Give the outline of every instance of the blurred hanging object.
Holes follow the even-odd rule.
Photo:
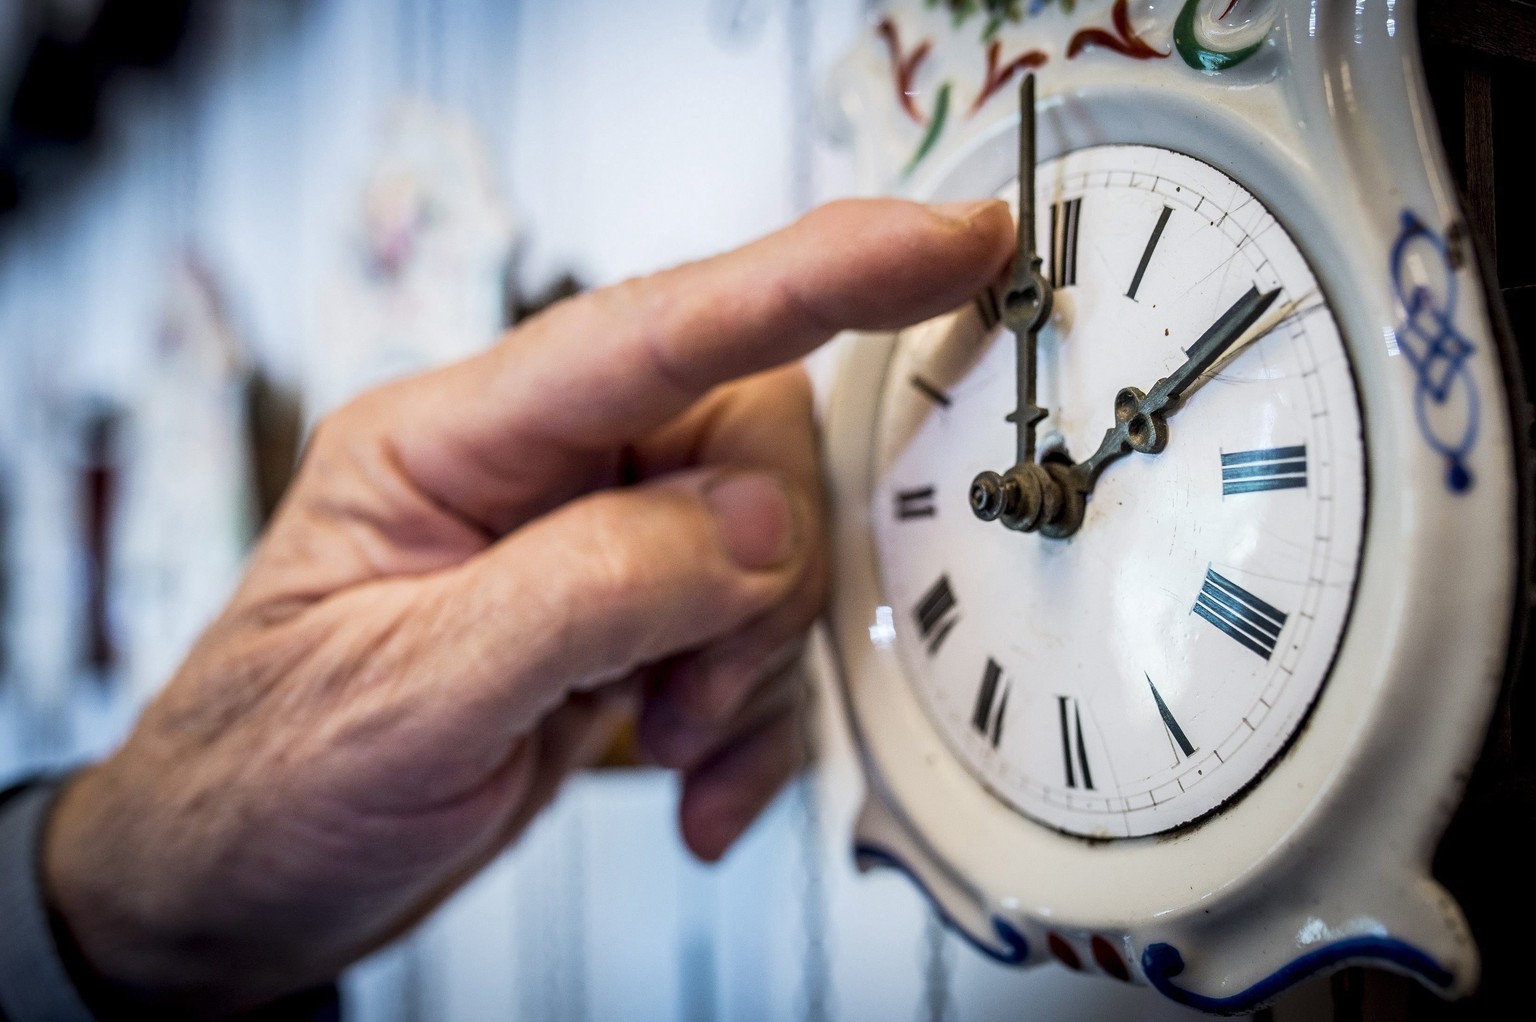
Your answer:
[[[245,413],[254,470],[256,531],[261,532],[270,520],[295,471],[302,437],[302,412],[299,394],[272,376],[258,364],[253,368],[246,391]]]
[[[503,324],[508,327],[514,326],[567,298],[572,297],[588,289],[578,277],[566,271],[544,288],[533,294],[526,294],[517,285],[514,273],[507,274],[505,292],[505,308]]]
[[[951,1022],[955,1017],[952,990],[953,954],[947,937],[946,926],[936,913],[930,907],[925,914],[922,947],[923,987],[923,1001],[918,1014],[919,1022]]]
[[[111,526],[119,494],[120,470],[117,439],[121,422],[121,413],[105,403],[87,410],[80,431],[80,456],[77,472],[77,492],[80,505],[81,547],[85,554],[86,598],[84,621],[85,632],[81,646],[85,669],[100,683],[108,683],[117,662],[117,648],[108,614],[108,582],[112,555]]]
[[[33,192],[58,183],[65,171],[74,169],[96,135],[104,90],[124,68],[157,66],[166,63],[178,49],[189,23],[194,0],[3,0],[8,9],[3,16],[11,53],[0,53],[16,63],[10,74],[0,63],[0,216],[12,209]]]
[[[484,145],[466,115],[424,101],[400,102],[388,115],[373,165],[365,179],[337,268],[324,292],[318,318],[321,335],[306,347],[305,408],[310,421],[362,390],[395,377],[468,356],[493,342],[502,322],[504,282],[516,226],[500,195]]]
[[[770,0],[710,0],[707,17],[711,35],[722,48],[734,50],[745,50],[755,45],[761,38],[774,5]]]
[[[800,921],[802,937],[798,1015],[802,1022],[825,1022],[832,1017],[832,973],[827,935],[828,912],[822,819],[823,803],[819,790],[818,697],[814,671],[798,670],[801,690],[797,710],[803,767],[794,789],[800,863]],[[784,9],[788,60],[786,84],[792,114],[787,167],[791,201],[797,213],[806,213],[816,202],[816,188],[814,155],[816,91],[813,57],[815,37],[814,11],[810,0],[789,0]]]
[[[210,272],[190,251],[172,265],[165,312],[148,379],[136,394],[125,434],[123,495],[112,591],[123,648],[128,698],[136,703],[147,699],[171,676],[194,639],[234,589],[253,533],[253,483],[245,420],[245,394],[249,370],[246,354]]]
[[[12,496],[10,479],[4,469],[8,466],[0,465],[0,622],[8,621],[11,603],[10,595],[11,585],[11,560],[9,553]],[[9,668],[9,637],[4,628],[0,626],[0,690],[4,687]]]
[[[29,254],[2,267],[8,286],[0,304],[0,337],[6,341],[5,392],[0,424],[10,503],[6,534],[9,604],[4,622],[8,673],[15,683],[9,700],[18,762],[38,766],[61,763],[70,753],[74,729],[70,709],[73,686],[82,659],[79,645],[84,606],[77,481],[80,396],[66,377],[67,359],[61,358],[77,328],[74,305],[56,300],[58,282],[71,280],[71,240],[60,230],[40,240]]]

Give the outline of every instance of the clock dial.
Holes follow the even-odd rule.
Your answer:
[[[1014,463],[1015,344],[999,321],[994,296],[902,334],[882,388],[871,517],[895,650],[927,713],[960,760],[1000,799],[1038,822],[1085,837],[1125,837],[1158,833],[1193,822],[1238,795],[1284,750],[1324,686],[1349,613],[1360,559],[1366,490],[1361,421],[1351,367],[1329,306],[1296,241],[1257,198],[1219,170],[1188,156],[1156,147],[1118,145],[1084,148],[1041,164],[1037,171],[1037,248],[1056,292],[1052,317],[1038,337],[1038,404],[1049,412],[1037,427],[1041,460],[1080,461],[1092,455],[1115,420],[1116,394],[1130,386],[1149,388],[1187,362],[1187,351],[1250,292],[1279,292],[1265,313],[1169,411],[1167,446],[1157,454],[1129,453],[1106,465],[1093,484],[1080,530],[1065,540],[1007,529],[974,516],[967,495],[977,473]]]

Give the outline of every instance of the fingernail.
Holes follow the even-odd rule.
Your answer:
[[[741,567],[751,571],[781,566],[794,553],[799,541],[794,514],[789,498],[781,483],[772,476],[759,473],[737,473],[710,483],[704,495],[714,515],[721,542],[728,555]]]
[[[1002,201],[997,199],[984,199],[971,201],[934,204],[929,207],[933,213],[943,218],[962,224],[968,224],[993,205],[1003,205]]]

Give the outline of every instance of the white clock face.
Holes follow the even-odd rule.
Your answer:
[[[1014,338],[979,305],[902,333],[883,384],[871,512],[885,600],[871,638],[893,645],[926,711],[954,752],[989,789],[1018,811],[1050,827],[1095,838],[1148,835],[1191,823],[1243,792],[1286,747],[1325,685],[1350,609],[1359,566],[1366,494],[1362,428],[1350,363],[1324,295],[1294,239],[1257,198],[1225,174],[1189,156],[1154,147],[1117,145],[1085,148],[1039,165],[1036,243],[1055,288],[1055,310],[1039,341],[1039,404],[1050,413],[1037,430],[1043,455],[1085,460],[1114,424],[1114,395],[1125,386],[1149,390],[1185,360],[1185,350],[1251,287],[1280,294],[1235,356],[1214,368],[1170,416],[1168,446],[1159,454],[1130,453],[1108,465],[1092,489],[1082,526],[1069,540],[1019,532],[974,517],[967,500],[974,476],[1013,465],[1016,427],[1006,418],[1017,406]]]

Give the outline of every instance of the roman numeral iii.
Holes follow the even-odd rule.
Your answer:
[[[1212,624],[1236,642],[1267,660],[1272,656],[1288,615],[1209,568],[1203,586],[1192,612]]]
[[[985,669],[973,712],[972,725],[977,732],[989,741],[994,748],[999,744],[1008,696],[1008,685],[1000,684],[1002,669],[997,662],[989,657]]]
[[[926,592],[914,609],[914,616],[921,636],[927,645],[929,656],[934,655],[958,619],[956,601],[947,576],[941,576],[937,582]]]
[[[1262,491],[1305,487],[1307,483],[1306,445],[1292,446],[1221,454],[1223,496]]]
[[[1057,695],[1059,711],[1060,734],[1064,759],[1065,783],[1070,788],[1094,789],[1085,743],[1080,708],[1077,698]]]

